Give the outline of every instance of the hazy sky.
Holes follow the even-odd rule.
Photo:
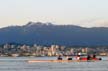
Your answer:
[[[39,21],[42,22],[51,22],[55,24],[74,24],[84,26],[90,27],[93,26],[108,26],[108,0],[0,0],[0,27],[2,27],[12,25],[23,25],[30,21],[34,21],[35,22]]]

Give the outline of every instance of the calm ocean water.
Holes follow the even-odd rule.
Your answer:
[[[69,62],[63,63],[47,63],[49,62],[44,63],[40,62],[42,63],[28,63],[27,60],[41,59],[45,60],[50,59],[56,59],[56,57],[14,57],[16,58],[12,57],[0,57],[0,71],[108,71],[108,57],[102,57],[103,61],[95,62],[75,62],[67,63]]]

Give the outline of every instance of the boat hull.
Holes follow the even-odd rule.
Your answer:
[[[28,63],[32,63],[41,62],[88,62],[88,60],[28,60]],[[89,62],[93,62],[98,60],[89,60]]]

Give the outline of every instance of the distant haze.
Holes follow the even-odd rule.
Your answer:
[[[60,25],[64,24],[68,24],[77,25],[85,27],[108,27],[108,0],[0,0],[0,28],[3,27],[14,25],[25,25],[27,22],[32,21],[36,22],[40,21],[41,22],[51,22],[55,24],[60,24]]]

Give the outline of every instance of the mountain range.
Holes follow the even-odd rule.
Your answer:
[[[55,44],[58,45],[73,46],[73,45],[84,46],[95,46],[99,45],[100,46],[105,46],[103,45],[107,46],[108,44],[108,28],[106,27],[98,27],[88,28],[72,25],[55,25],[51,23],[34,22],[30,22],[25,25],[21,26],[13,26],[5,27],[0,29],[0,44],[13,43],[27,44],[31,45],[34,44],[43,45],[47,45],[47,46]]]

